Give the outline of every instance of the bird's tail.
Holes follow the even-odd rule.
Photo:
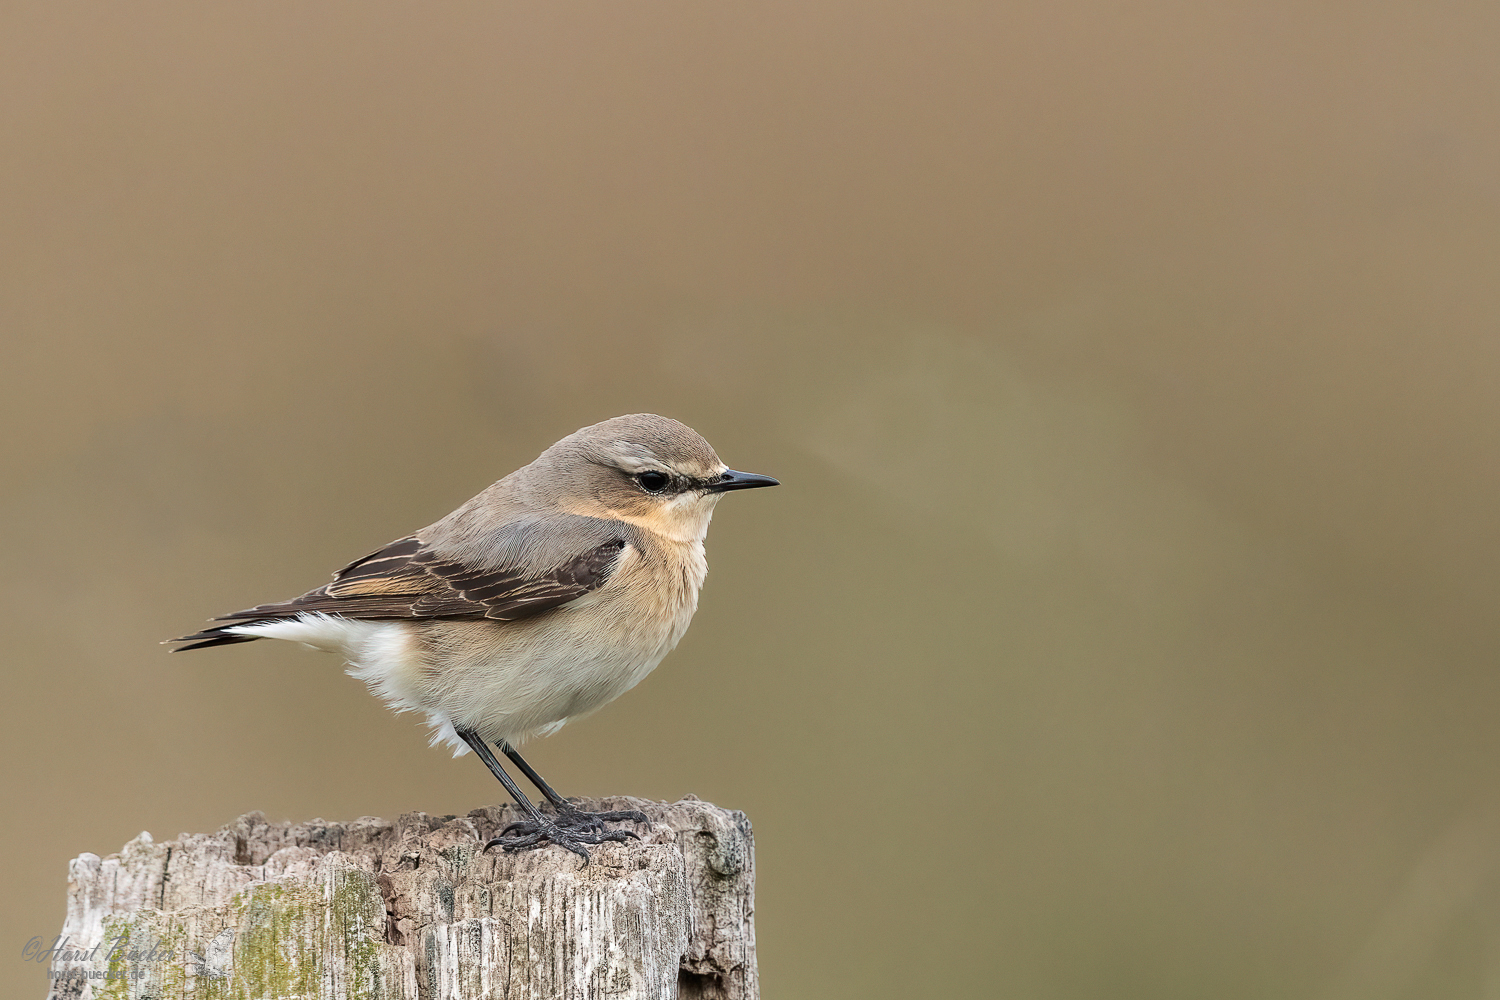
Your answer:
[[[236,622],[228,625],[212,627],[189,635],[165,641],[168,643],[189,643],[171,650],[177,652],[193,649],[253,641],[261,637],[252,635],[235,634],[224,631],[236,625],[245,624],[244,622]]]

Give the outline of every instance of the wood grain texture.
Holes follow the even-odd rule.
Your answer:
[[[216,832],[157,843],[144,833],[107,859],[86,853],[71,863],[63,948],[72,951],[53,960],[54,1000],[248,998],[381,998],[387,1000],[515,1000],[568,998],[754,1000],[758,997],[753,920],[753,838],[747,817],[692,798],[669,804],[622,797],[578,802],[592,810],[640,809],[653,819],[638,842],[594,846],[590,865],[557,847],[514,854],[479,847],[516,816],[511,807],[488,807],[458,818],[408,814],[392,821],[365,817],[350,823],[275,824],[252,812]]]

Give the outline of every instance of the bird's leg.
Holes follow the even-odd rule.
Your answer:
[[[495,743],[501,750],[558,811],[573,808],[570,803],[552,788],[507,741],[502,740]]]
[[[580,810],[551,787],[507,741],[502,740],[495,743],[503,752],[544,796],[557,812],[556,824],[575,830],[585,829],[591,832],[603,831],[605,822],[629,821],[645,824],[649,829],[651,820],[643,813],[635,810],[592,812]],[[610,831],[630,837],[637,836],[627,831]],[[624,837],[612,837],[609,839],[624,839]]]
[[[533,824],[541,825],[547,822],[544,817],[499,763],[484,740],[471,731],[455,727],[455,731],[475,752],[528,816]],[[493,839],[485,844],[484,851],[497,844],[514,850],[525,846],[533,846],[541,841],[541,836],[524,845],[508,845],[503,837]],[[568,848],[588,859],[588,852],[580,847],[564,844]]]
[[[456,732],[475,752],[530,818],[507,826],[499,836],[485,843],[483,851],[498,845],[507,851],[517,851],[539,846],[549,841],[577,854],[587,863],[590,855],[584,845],[601,843],[607,840],[623,840],[632,835],[619,831],[610,831],[600,834],[590,829],[573,829],[543,815],[527,797],[500,764],[484,740],[472,731],[455,727]],[[516,836],[507,836],[514,830],[519,832]]]

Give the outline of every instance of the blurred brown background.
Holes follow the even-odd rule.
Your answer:
[[[1490,3],[1175,2],[448,4],[23,0],[0,9],[0,283],[4,657],[5,854],[0,979],[39,997],[46,981],[20,947],[60,926],[68,858],[113,851],[138,832],[208,831],[252,808],[279,819],[463,811],[501,796],[482,766],[428,749],[416,719],[391,717],[328,657],[269,642],[172,657],[158,643],[217,613],[302,592],[344,562],[437,517],[573,428],[625,411],[657,410],[699,428],[732,465],[782,477],[785,487],[721,504],[698,623],[654,676],[596,717],[531,748],[536,764],[568,794],[696,795],[749,812],[758,834],[760,963],[767,997],[1296,998],[1500,997],[1500,677],[1495,670],[1500,426],[1500,9]]]

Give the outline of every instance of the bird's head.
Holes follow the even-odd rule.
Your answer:
[[[552,446],[532,465],[546,471],[533,482],[551,484],[552,501],[570,513],[625,520],[676,541],[702,540],[717,501],[727,491],[779,485],[776,479],[729,469],[702,436],[678,421],[653,414],[633,414],[614,418],[583,428]]]

